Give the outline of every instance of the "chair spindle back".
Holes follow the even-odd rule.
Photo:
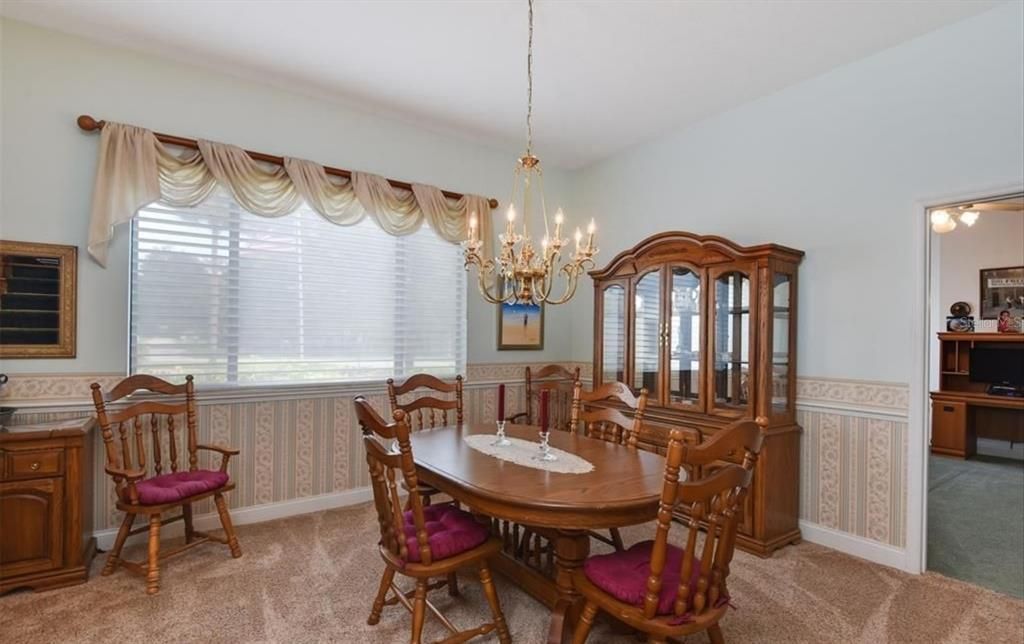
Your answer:
[[[581,381],[575,381],[571,413],[571,431],[575,432],[581,429],[586,436],[635,448],[646,408],[648,392],[646,388],[641,389],[640,396],[635,396],[626,384],[619,382],[606,383],[589,392],[583,390]],[[592,405],[596,402],[618,402],[634,412],[632,418],[618,408],[606,406]]]
[[[673,509],[680,504],[688,506],[687,536],[679,572],[679,584],[673,610],[674,617],[700,622],[708,611],[723,607],[729,596],[726,586],[730,563],[734,552],[739,515],[751,483],[767,420],[759,417],[756,422],[747,420],[737,422],[717,432],[715,436],[701,446],[684,443],[682,431],[674,430],[669,434],[664,483],[659,505],[655,542],[653,547],[643,609],[646,618],[653,619],[657,611],[667,557],[668,534],[672,524]],[[694,481],[679,482],[679,473],[682,466],[701,467],[707,476]],[[701,544],[698,539],[702,520],[707,524],[706,534]],[[728,458],[734,459],[742,451],[743,464],[723,463]]]
[[[406,490],[417,490],[418,480],[409,436],[410,431],[404,410],[396,409],[393,413],[394,422],[386,423],[363,396],[354,399],[355,414],[362,430],[373,495],[381,534],[381,544],[390,552],[403,561],[408,560],[409,544],[405,531],[404,504],[399,492],[396,475],[404,480]],[[425,523],[422,500],[418,494],[408,494],[408,507],[412,514],[420,563],[428,565],[432,562],[432,555]]]
[[[539,421],[539,400],[542,391],[548,391],[548,420],[551,427],[558,430],[571,431],[571,410],[574,384],[580,378],[580,370],[577,366],[571,371],[559,364],[551,364],[534,371],[529,365],[525,369],[525,385],[526,397],[525,424],[531,425]]]
[[[182,430],[187,431],[188,471],[198,469],[196,408],[193,377],[187,374],[184,385],[175,385],[153,376],[138,374],[124,379],[105,394],[98,383],[91,384],[92,396],[104,442],[108,468],[115,471],[153,473],[158,475],[164,472],[161,432],[166,431],[169,472],[177,472],[183,464],[179,465],[178,445],[179,439],[175,432]],[[165,402],[145,400],[128,405],[116,411],[109,410],[106,406],[141,390],[173,397],[185,396],[183,401]],[[124,486],[124,477],[114,475],[115,485],[119,494]],[[176,416],[184,416],[185,428],[178,427],[175,420]],[[146,447],[148,433],[150,452]]]
[[[405,414],[409,427],[413,430],[446,426],[453,422],[459,425],[463,424],[463,379],[461,375],[456,376],[454,383],[449,383],[429,374],[415,374],[399,385],[395,384],[394,379],[387,379],[389,400],[393,411],[402,410]],[[454,399],[441,399],[433,396],[425,395],[414,398],[408,402],[401,403],[398,398],[417,389],[423,389],[446,394],[454,394]]]

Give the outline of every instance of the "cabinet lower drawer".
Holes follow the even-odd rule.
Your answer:
[[[35,451],[9,451],[4,453],[6,462],[3,468],[4,478],[9,480],[59,475],[63,472],[63,450],[37,450]]]

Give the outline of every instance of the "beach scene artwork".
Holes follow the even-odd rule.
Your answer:
[[[533,304],[503,303],[500,307],[499,334],[498,349],[543,349],[543,312],[541,306]]]

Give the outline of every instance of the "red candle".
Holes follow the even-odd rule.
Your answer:
[[[497,413],[499,422],[505,420],[505,384],[499,384],[498,390]]]
[[[540,394],[539,412],[540,418],[540,424],[541,432],[547,433],[548,424],[548,400],[549,394],[548,390],[543,390]]]

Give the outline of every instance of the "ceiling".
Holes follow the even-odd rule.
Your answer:
[[[8,17],[216,69],[411,121],[416,124],[517,152],[523,147],[525,106],[526,0],[475,1],[413,0],[330,2],[304,0],[89,2],[3,0],[0,13]],[[855,0],[733,1],[729,2],[652,0],[623,2],[535,0],[535,151],[549,164],[570,168],[585,165],[670,129],[681,127],[1001,4],[982,0],[881,1]]]

